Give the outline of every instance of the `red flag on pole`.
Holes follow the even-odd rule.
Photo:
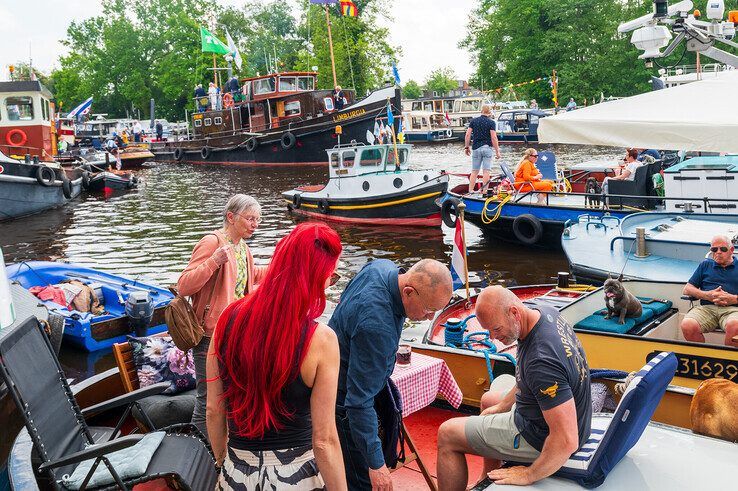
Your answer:
[[[340,4],[342,15],[345,16],[355,17],[358,15],[358,11],[357,7],[353,1],[349,0],[340,0]]]

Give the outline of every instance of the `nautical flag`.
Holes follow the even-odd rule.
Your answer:
[[[381,133],[381,129],[379,123],[380,122],[375,121],[375,124],[373,133],[377,138],[379,137]]]
[[[394,116],[392,112],[391,104],[388,103],[387,108],[387,121],[389,126],[392,126],[394,122]]]
[[[369,145],[373,145],[375,141],[375,137],[373,133],[369,130],[367,130],[366,135],[366,140]]]
[[[447,126],[451,126],[451,121],[448,113],[446,110],[445,115],[445,123]]]
[[[405,137],[404,132],[404,118],[400,118],[399,123],[398,122],[399,128],[397,138],[397,139],[400,144],[404,144]]]
[[[89,97],[89,98],[79,105],[72,110],[68,115],[69,118],[75,118],[79,119],[82,115],[86,114],[90,111],[91,105],[93,101],[93,97]]]
[[[357,7],[353,1],[349,0],[340,0],[340,4],[342,15],[345,16],[355,17],[358,15],[358,11]]]
[[[202,52],[209,52],[217,54],[225,55],[230,53],[231,51],[228,46],[221,41],[214,35],[208,31],[208,30],[201,26],[200,28]]]
[[[229,32],[226,27],[226,35],[229,49],[233,57],[237,67],[240,70],[242,66],[242,58]]]
[[[395,62],[393,62],[392,65],[392,71],[396,85],[400,85],[400,77],[399,72],[396,66]]]
[[[453,281],[453,288],[455,290],[464,286],[467,279],[467,274],[465,270],[465,265],[464,258],[466,254],[466,247],[463,240],[461,220],[457,218],[456,222],[451,261],[451,273]]]

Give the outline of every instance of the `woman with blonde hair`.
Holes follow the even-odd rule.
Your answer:
[[[516,167],[514,185],[517,190],[525,192],[530,191],[535,191],[550,192],[553,188],[553,181],[549,180],[544,180],[541,173],[535,164],[538,158],[538,151],[533,148],[529,148],[524,151],[523,157]],[[539,193],[537,204],[542,205],[546,203],[546,195]]]

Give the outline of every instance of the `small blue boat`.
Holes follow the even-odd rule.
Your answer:
[[[49,300],[43,302],[51,312],[57,312],[65,317],[64,341],[89,352],[110,348],[115,343],[125,341],[128,334],[147,335],[159,333],[167,330],[164,318],[164,309],[174,296],[168,290],[122,277],[74,264],[59,262],[30,261],[13,264],[7,267],[8,278],[26,288],[51,286],[70,280],[77,280],[89,286],[95,293],[104,310],[100,315],[94,315],[90,312],[80,312]],[[145,320],[145,325],[136,325],[138,319],[133,319],[126,307],[140,301],[152,310],[149,320]]]
[[[571,271],[579,281],[603,282],[608,276],[622,273],[625,278],[652,281],[686,283],[699,264],[707,255],[711,240],[716,235],[724,235],[733,240],[738,234],[738,214],[705,214],[670,212],[649,212],[633,214],[621,220],[598,220],[585,217],[567,226],[562,237],[561,242],[570,264]],[[638,231],[642,227],[644,234],[638,238]]]
[[[518,109],[499,112],[496,121],[496,130],[499,142],[527,143],[538,142],[538,127],[540,119],[548,116],[551,114],[535,109]]]

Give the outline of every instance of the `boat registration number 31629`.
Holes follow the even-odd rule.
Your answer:
[[[712,378],[722,378],[738,382],[738,361],[734,360],[716,358],[675,352],[678,360],[678,364],[676,372],[676,376],[702,380]],[[647,361],[656,356],[659,352],[655,351],[647,355]]]

